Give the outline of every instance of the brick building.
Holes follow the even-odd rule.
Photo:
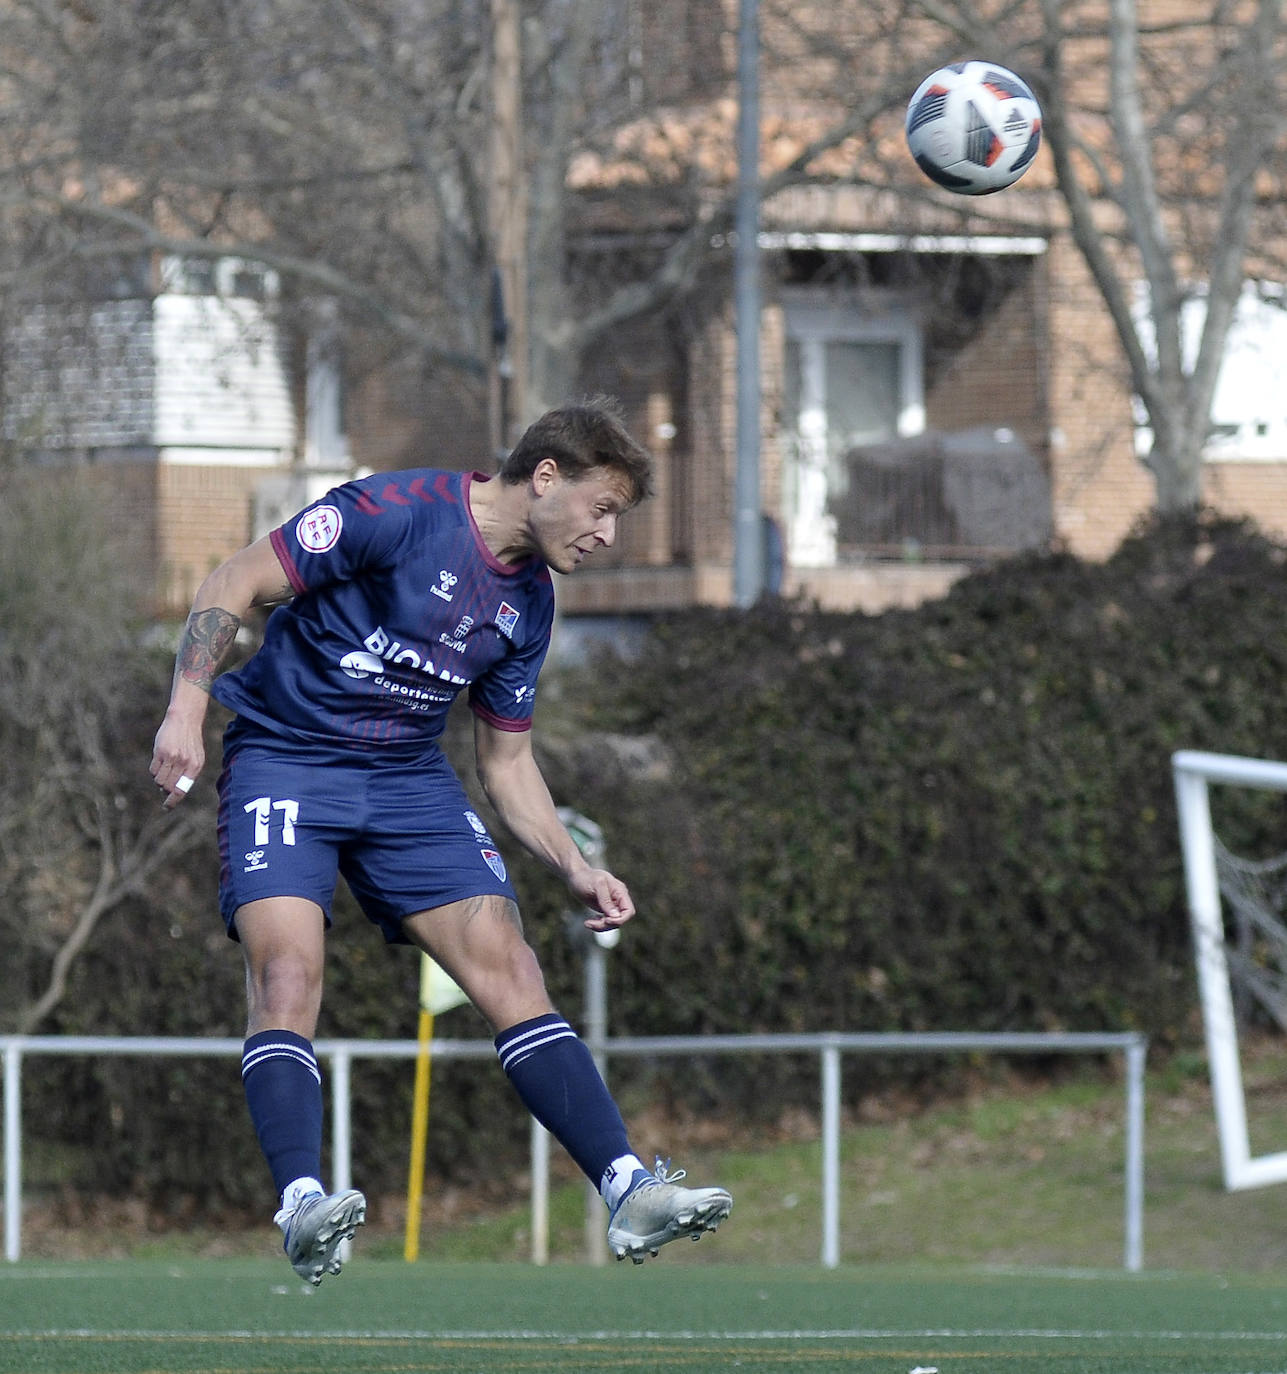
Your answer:
[[[761,206],[760,496],[771,585],[837,607],[873,611],[938,595],[965,569],[1016,550],[1057,543],[1092,559],[1107,556],[1154,499],[1153,480],[1141,463],[1129,376],[1105,306],[1073,241],[1045,150],[1029,175],[973,219],[947,198],[830,184],[785,190]],[[4,438],[40,456],[76,458],[107,475],[168,610],[182,610],[201,576],[223,556],[357,468],[488,465],[484,403],[386,370],[365,375],[344,399],[332,325],[320,310],[303,342],[280,336],[272,313],[273,275],[234,261],[214,266],[148,258],[134,280],[80,313],[45,305],[6,323]],[[729,603],[733,597],[737,350],[732,247],[717,244],[684,310],[638,320],[585,362],[582,390],[615,393],[658,460],[657,499],[624,522],[618,546],[560,584],[560,609],[567,619]],[[1287,356],[1283,326],[1249,295],[1217,398],[1203,493],[1211,505],[1287,534],[1287,394],[1273,359]],[[609,167],[578,168],[586,240],[612,215]],[[725,180],[733,178],[727,79],[690,117],[726,148]],[[800,92],[770,72],[762,123],[787,144]],[[920,176],[903,154],[908,189]],[[688,12],[700,0],[667,0]]]

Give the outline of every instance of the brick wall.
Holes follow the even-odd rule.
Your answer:
[[[1049,432],[1046,379],[1048,362],[1044,342],[1046,267],[1043,259],[1035,259],[1021,284],[1009,292],[966,346],[953,356],[949,366],[928,385],[925,399],[927,428],[947,433],[977,428],[1010,428],[1036,454],[1045,455]]]
[[[1076,247],[1066,235],[1056,235],[1049,250],[1050,418],[1051,422],[1050,456],[1055,536],[1081,557],[1102,558],[1110,555],[1140,515],[1152,508],[1155,486],[1136,456],[1128,370],[1109,316]]]
[[[157,581],[163,606],[170,612],[184,615],[201,580],[228,555],[250,542],[253,532],[254,495],[260,484],[285,470],[255,467],[164,465],[154,469],[160,535],[156,550]]]
[[[1223,461],[1207,463],[1204,472],[1203,493],[1205,503],[1225,514],[1237,516],[1251,516],[1264,531],[1287,540],[1287,454],[1281,462],[1241,462]]]

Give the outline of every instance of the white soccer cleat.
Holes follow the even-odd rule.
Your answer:
[[[341,1246],[352,1238],[365,1219],[366,1201],[362,1192],[347,1190],[333,1195],[315,1194],[307,1196],[288,1214],[278,1213],[274,1220],[283,1227],[285,1252],[297,1274],[315,1286],[319,1285],[326,1273],[339,1274],[342,1265]]]
[[[653,1175],[644,1175],[623,1198],[611,1216],[608,1232],[608,1247],[619,1261],[628,1256],[636,1264],[643,1264],[646,1254],[656,1256],[660,1246],[685,1235],[696,1242],[704,1232],[713,1232],[731,1212],[732,1196],[722,1188],[690,1189],[678,1186],[686,1171],[669,1172],[669,1160],[664,1166],[659,1158]]]

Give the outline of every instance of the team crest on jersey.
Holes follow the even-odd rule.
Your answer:
[[[341,513],[335,505],[324,504],[307,510],[297,522],[295,533],[302,552],[325,553],[334,547],[340,537],[343,522]]]
[[[500,632],[508,638],[512,638],[520,616],[519,610],[511,606],[508,602],[502,601],[496,613],[496,625]]]
[[[479,852],[495,876],[502,882],[506,880],[506,867],[502,857],[496,850],[484,848]]]

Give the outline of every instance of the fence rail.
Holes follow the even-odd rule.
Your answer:
[[[1143,1164],[1145,1036],[1135,1033],[837,1033],[608,1038],[586,1041],[604,1063],[616,1057],[649,1057],[815,1053],[819,1058],[822,1165],[821,1264],[830,1269],[840,1264],[840,1160],[842,1057],[846,1054],[1123,1054],[1125,1060],[1124,1267],[1131,1272],[1141,1269],[1143,1252]],[[205,1057],[241,1057],[244,1042],[232,1038],[0,1036],[3,1055],[4,1203],[5,1260],[16,1262],[21,1256],[22,1178],[21,1078],[26,1056],[81,1055]],[[414,1059],[420,1049],[416,1041],[348,1039],[315,1041],[314,1052],[330,1069],[333,1185],[337,1190],[352,1187],[351,1114],[351,1069],[354,1059]],[[548,1143],[543,1131],[533,1131],[532,1158],[533,1197],[532,1259],[540,1264],[548,1257]],[[494,1058],[491,1040],[433,1039],[429,1052],[435,1060]]]

